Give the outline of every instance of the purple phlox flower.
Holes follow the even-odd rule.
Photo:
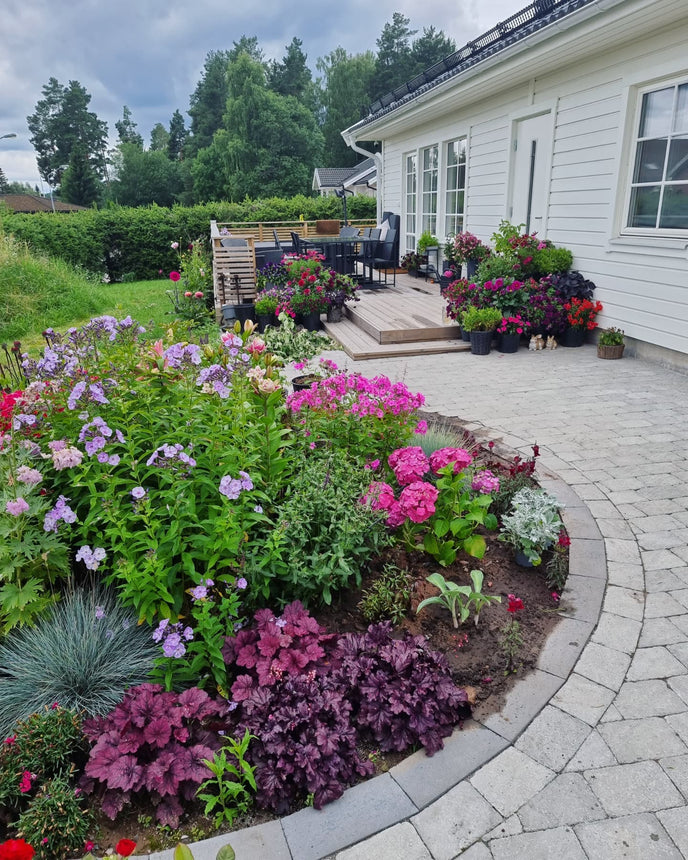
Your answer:
[[[241,492],[244,488],[241,480],[233,478],[228,474],[221,479],[219,486],[219,492],[230,500],[234,500],[238,499]]]
[[[64,440],[53,440],[48,443],[48,447],[53,453],[59,451],[66,449],[68,447],[68,443]]]
[[[29,510],[29,506],[23,497],[17,497],[17,499],[7,501],[6,506],[6,512],[13,516],[17,517],[25,513]]]
[[[52,460],[55,470],[59,471],[80,465],[83,459],[83,455],[80,450],[72,446],[68,446],[66,444],[62,447],[57,448],[52,450]]]
[[[103,449],[106,444],[106,440],[101,436],[95,436],[95,437],[87,441],[85,445],[85,450],[88,455],[92,456]],[[107,455],[105,455],[105,456],[107,460]]]
[[[116,466],[119,464],[120,460],[120,456],[118,454],[114,454],[109,456],[107,461],[109,466]]]
[[[147,494],[147,490],[141,486],[136,486],[131,491],[131,496],[136,500],[140,500],[144,498]]]
[[[103,451],[102,451],[97,454],[97,458],[98,462],[103,463],[107,463],[109,459],[109,457],[107,453]]]
[[[172,633],[168,635],[163,644],[163,653],[165,657],[179,659],[186,653],[186,648],[181,639],[180,634],[176,633]]]
[[[106,558],[106,552],[103,548],[97,547],[92,550],[89,545],[85,545],[80,548],[76,554],[76,561],[82,561],[88,570],[94,571],[98,569],[100,562]]]
[[[201,370],[196,381],[196,385],[202,386],[204,391],[212,390],[222,399],[229,397],[231,386],[231,371],[219,364],[214,364]]]
[[[196,464],[196,460],[184,451],[184,447],[179,442],[172,445],[166,444],[158,447],[147,461],[148,466],[154,465],[158,468],[169,469],[183,473],[188,473]]]
[[[66,504],[70,499],[62,495],[60,495],[53,509],[47,512],[44,519],[44,531],[50,531],[57,532],[59,522],[63,521],[70,524],[76,522],[76,513]]]
[[[252,490],[254,487],[253,483],[249,475],[244,471],[239,471],[239,475],[241,478],[241,486],[243,490]]]
[[[163,354],[163,358],[166,366],[174,369],[178,369],[185,365],[200,365],[202,360],[200,347],[195,344],[176,343],[170,346]]]
[[[235,584],[237,589],[242,590],[246,589],[248,585],[248,584],[247,580],[243,577],[239,577],[241,578],[237,579]]]
[[[185,627],[182,634],[183,638],[187,641],[189,641],[193,640],[193,630],[191,627],[187,626],[188,627]]]
[[[225,332],[220,336],[224,347],[228,350],[239,348],[243,346],[243,341],[238,335],[232,332]]]
[[[169,619],[162,619],[159,623],[155,631],[153,632],[152,637],[155,642],[160,642],[165,634],[165,631],[169,624]]]
[[[37,423],[37,419],[35,415],[31,414],[19,414],[14,416],[13,423],[13,430],[20,430],[22,426],[33,426]]]
[[[254,512],[261,514],[263,513],[263,509],[261,505],[256,505],[254,508]]]
[[[100,620],[104,619],[106,614],[104,608],[101,606],[96,606],[95,611],[95,616],[96,620]]]
[[[41,482],[43,479],[41,472],[37,470],[24,465],[22,465],[17,470],[17,480],[21,483],[25,484],[29,486],[34,486]]]

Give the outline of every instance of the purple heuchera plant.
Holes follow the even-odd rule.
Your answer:
[[[188,689],[180,694],[164,692],[160,685],[145,684],[128,689],[122,701],[109,715],[84,721],[83,732],[93,744],[81,784],[85,792],[102,791],[101,805],[104,813],[113,820],[134,795],[147,794],[156,807],[156,818],[161,824],[176,828],[182,811],[181,800],[193,801],[199,784],[211,775],[201,760],[213,758],[214,753],[221,745],[221,738],[206,726],[207,718],[218,717],[227,711],[226,701],[212,699],[208,694],[197,688]]]
[[[223,654],[227,663],[244,667],[249,671],[238,676],[232,688],[233,706],[228,716],[228,733],[238,737],[247,729],[256,736],[247,755],[256,768],[257,804],[284,814],[295,800],[311,792],[316,809],[339,797],[356,776],[369,774],[372,766],[358,755],[357,744],[371,735],[384,750],[401,750],[420,742],[430,755],[442,747],[444,738],[467,712],[465,690],[454,686],[445,657],[430,650],[422,637],[392,638],[390,622],[370,626],[365,634],[327,635],[298,601],[287,606],[279,619],[266,609],[255,614],[256,626],[226,640]]]

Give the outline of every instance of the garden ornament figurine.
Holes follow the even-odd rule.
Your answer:
[[[547,339],[545,348],[549,350],[553,350],[557,348],[558,344],[556,339],[552,336],[548,336]]]
[[[536,339],[535,335],[532,335],[530,339],[528,348],[531,352],[536,350]]]

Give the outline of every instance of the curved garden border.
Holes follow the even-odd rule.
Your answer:
[[[538,483],[564,506],[561,516],[571,541],[569,552],[569,576],[558,607],[561,619],[546,641],[535,669],[514,684],[499,714],[470,720],[446,739],[444,748],[430,758],[420,749],[387,772],[346,790],[342,797],[318,811],[307,807],[277,820],[190,844],[195,860],[215,860],[219,848],[230,843],[240,860],[322,860],[418,813],[512,744],[548,703],[568,678],[597,623],[601,609],[607,580],[607,567],[603,536],[585,502],[553,472],[538,466]],[[149,854],[149,860],[173,860],[173,849]],[[497,447],[494,452],[506,457],[514,453]]]

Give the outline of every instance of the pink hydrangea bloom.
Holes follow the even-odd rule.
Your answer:
[[[434,473],[438,474],[440,468],[447,467],[450,463],[454,463],[454,468],[453,473],[456,474],[463,470],[472,462],[473,458],[469,452],[462,448],[446,447],[433,452],[430,456],[430,465]]]
[[[403,489],[400,495],[399,504],[400,511],[414,522],[421,523],[430,518],[435,512],[435,505],[438,495],[438,490],[434,485],[420,481],[415,481]]]
[[[488,494],[499,491],[500,484],[499,477],[489,470],[483,470],[475,474],[471,485],[473,490],[483,494]]]
[[[368,491],[361,501],[370,506],[372,510],[389,510],[394,501],[394,492],[392,488],[389,484],[382,482],[374,482],[369,485]]]
[[[393,501],[388,510],[388,516],[386,522],[387,526],[391,528],[396,528],[402,525],[407,519],[406,515],[402,510],[399,501]]]
[[[430,466],[428,459],[423,450],[420,446],[411,446],[397,449],[390,454],[388,462],[394,473],[400,485],[405,486],[415,481],[419,481],[427,472]]]

